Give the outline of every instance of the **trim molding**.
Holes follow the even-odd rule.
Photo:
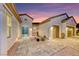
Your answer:
[[[20,16],[24,16],[25,15],[29,17],[33,20],[33,18],[27,14],[25,13],[21,14],[18,15]]]
[[[16,18],[21,23],[22,21],[21,21],[20,17],[19,17],[18,12],[16,11],[16,8],[15,5],[11,3],[6,3],[3,5],[7,9],[7,7],[9,8],[9,10],[13,13],[14,16],[16,17]],[[6,7],[6,6],[8,6]]]
[[[67,19],[69,17],[67,13],[62,13],[64,14],[60,14],[55,16],[50,17],[47,19],[41,22],[37,22],[40,24],[46,23],[47,22],[54,18],[59,17],[65,15],[67,16]]]

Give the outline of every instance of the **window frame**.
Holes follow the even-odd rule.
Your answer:
[[[7,25],[7,38],[11,38],[12,28],[12,16],[10,14],[6,13]]]

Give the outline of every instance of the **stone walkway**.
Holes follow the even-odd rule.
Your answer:
[[[15,56],[54,56],[52,55],[57,56],[79,56],[79,39],[77,38],[71,38],[67,39],[56,39],[43,41],[37,42],[38,41],[28,39],[26,40],[21,41],[20,45],[17,47],[16,51]]]
[[[52,54],[54,56],[79,56],[79,51],[75,49],[68,46],[69,47],[66,47],[56,53]]]

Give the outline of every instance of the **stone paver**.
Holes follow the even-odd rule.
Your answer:
[[[54,54],[51,55],[55,56],[79,56],[79,51],[75,50],[75,49],[68,46],[69,47],[66,47],[63,49]]]
[[[21,41],[20,45],[17,47],[15,55],[20,56],[48,56],[57,55],[61,56],[65,55],[69,56],[67,55],[75,55],[73,56],[79,55],[79,51],[78,53],[79,49],[79,39],[77,38],[68,38],[66,39],[55,39],[43,41],[38,42],[35,40],[28,39]]]
[[[20,42],[18,41],[16,42],[15,42],[13,46],[7,51],[7,54],[8,56],[15,55],[16,51],[17,48]]]
[[[35,55],[35,56],[40,56],[41,55],[41,56],[44,56],[45,55],[45,56],[47,55],[48,56],[48,55],[51,55],[52,53],[56,52],[64,47],[64,45],[60,44],[57,45],[57,42],[48,41],[48,40],[43,42],[43,41],[37,42],[36,41],[33,42],[33,41],[32,42],[31,41],[28,42],[28,41],[25,43],[25,41],[21,43],[16,52],[16,55],[28,55],[28,56],[31,56],[32,55],[32,56]],[[60,46],[60,47],[59,46]],[[59,48],[58,48],[59,47]],[[52,51],[52,52],[51,51]]]

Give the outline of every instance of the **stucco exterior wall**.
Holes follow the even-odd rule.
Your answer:
[[[66,31],[65,27],[66,29],[66,24],[65,23],[61,23],[62,20],[68,17],[66,16],[68,15],[64,15],[51,19],[51,27],[54,25],[58,25],[59,27],[59,38],[61,38],[61,33],[65,33]]]
[[[67,20],[66,24],[66,28],[68,26],[74,27],[74,36],[76,36],[76,24],[74,19],[73,18],[69,18],[71,19]],[[67,30],[66,31],[67,33]],[[67,38],[67,35],[66,36]]]
[[[50,39],[49,37],[51,36],[50,28],[54,26],[52,25],[58,25],[60,29],[59,32],[59,37],[61,37],[61,33],[63,29],[64,31],[62,32],[66,32],[65,31],[66,24],[62,24],[61,21],[66,18],[68,17],[65,15],[62,16],[50,19],[52,21],[49,21],[45,23],[39,25],[39,34],[43,36],[45,35]],[[64,26],[63,27],[63,25],[64,25]]]
[[[65,15],[64,15],[54,18],[51,19],[51,26],[54,25],[61,25],[61,21],[66,18],[68,17]]]
[[[20,16],[22,21],[22,24],[20,24],[24,26],[25,25],[29,27],[30,28],[32,28],[32,19],[25,15],[24,16]],[[24,20],[27,19],[27,21]]]
[[[1,56],[2,48],[2,37],[3,39],[2,34],[2,4],[0,4],[0,54]]]
[[[41,36],[45,36],[44,35],[49,38],[49,33],[50,29],[49,31],[50,27],[50,22],[50,21],[43,24],[39,25],[39,29],[38,32],[39,30],[39,35]]]
[[[21,26],[22,27],[22,26],[30,28],[29,29],[29,36],[32,36],[32,19],[25,15],[21,16],[20,16],[22,21]],[[27,19],[27,21],[24,20]],[[20,29],[22,30],[22,28]]]
[[[36,24],[32,23],[32,36],[37,36],[37,32],[40,32],[38,31],[39,29],[39,23]]]
[[[76,24],[73,18],[70,18],[70,20],[67,20],[66,25],[69,26],[76,26]]]
[[[2,9],[2,14],[1,13],[2,20],[1,18],[2,22],[1,20],[2,24],[1,22],[2,28],[0,28],[2,30],[1,33],[2,33],[0,38],[1,42],[1,55],[7,55],[7,50],[10,49],[10,48],[16,41],[18,37],[19,36],[21,35],[19,34],[20,35],[17,34],[21,32],[18,31],[20,31],[19,27],[20,29],[19,24],[19,22],[18,21],[8,8],[6,10],[3,6],[3,5],[2,3],[2,8],[1,7],[0,9]],[[9,39],[7,36],[7,28],[8,28],[7,24],[7,20],[6,13],[10,15],[11,17],[11,24],[12,22],[11,26],[12,24],[11,29],[11,37]],[[1,11],[1,10],[0,10],[0,11]]]

